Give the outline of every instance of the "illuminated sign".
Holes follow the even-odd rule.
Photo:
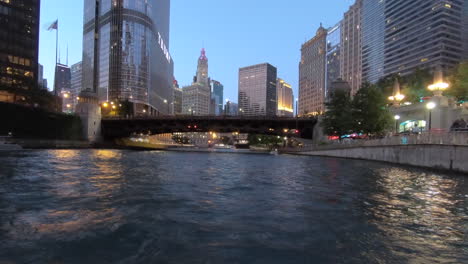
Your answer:
[[[169,63],[171,62],[171,57],[169,51],[166,46],[162,37],[158,31],[158,42],[159,46],[163,52],[165,56]]]

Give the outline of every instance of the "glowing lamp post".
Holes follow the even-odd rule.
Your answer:
[[[388,98],[391,102],[392,101],[395,106],[399,106],[402,100],[405,99],[405,95],[401,94],[400,89],[400,85],[398,79],[395,79],[395,81],[393,89],[393,95]]]
[[[430,132],[432,128],[432,111],[436,106],[437,105],[433,102],[429,102],[426,106],[426,107],[429,111],[429,124],[428,128]]]
[[[444,82],[439,82],[428,86],[428,89],[433,92],[435,96],[441,96],[443,92],[449,88],[449,84]]]
[[[399,131],[398,126],[399,128],[399,121],[401,118],[401,116],[397,115],[394,116],[395,121],[396,125],[395,123],[395,130],[397,134]]]

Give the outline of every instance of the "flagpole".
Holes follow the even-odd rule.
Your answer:
[[[54,92],[56,96],[58,95],[57,86],[57,71],[58,55],[58,35],[59,37],[58,28],[58,23],[57,21],[56,32],[56,62],[55,69],[54,86]],[[58,19],[57,20],[58,22]]]

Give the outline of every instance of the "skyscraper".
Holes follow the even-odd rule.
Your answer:
[[[351,92],[353,96],[360,88],[362,84],[362,37],[361,30],[362,8],[362,0],[357,0],[344,15],[344,17],[341,23],[341,64],[340,68],[341,72],[341,76],[344,81],[348,82],[351,87]]]
[[[223,96],[224,90],[224,86],[218,81],[213,80],[211,83],[212,83],[212,98],[214,101],[215,107],[214,111],[214,115],[222,115],[223,111],[223,106],[224,100]]]
[[[38,78],[38,59],[39,37],[40,0],[19,1],[3,0],[0,3],[0,40],[0,101],[16,101],[21,100],[23,92],[32,89],[37,86]]]
[[[452,0],[448,1],[434,0],[416,0],[412,1],[402,0],[386,0],[385,5],[385,18],[386,22],[385,31],[385,44],[384,75],[397,74],[406,75],[412,72],[417,68],[428,68],[430,69],[441,68],[446,72],[452,68],[460,62],[466,54],[464,48],[468,44],[464,43],[467,38],[464,32],[466,32],[466,18],[468,9],[466,0]]]
[[[283,79],[278,78],[277,81],[277,116],[284,117],[293,117],[294,115],[294,107],[293,102],[294,98],[293,93],[292,86],[284,81]]]
[[[341,77],[341,72],[340,68],[341,60],[341,22],[336,25],[328,30],[326,41],[326,74],[325,97],[327,97],[330,89],[331,84],[339,78]]]
[[[225,115],[230,116],[237,116],[239,113],[239,105],[236,103],[229,101],[227,101],[225,105],[224,110]]]
[[[327,39],[327,31],[321,24],[314,37],[302,45],[301,52],[301,60],[299,66],[299,104],[298,115],[317,115],[323,113],[325,109],[324,101],[325,103],[326,75],[326,61]]]
[[[211,93],[210,80],[208,76],[208,58],[206,57],[206,53],[204,49],[202,49],[201,54],[198,60],[197,72],[192,85],[183,88],[182,104],[182,108],[183,114],[188,115],[206,116],[210,114],[211,97]]]
[[[79,94],[82,89],[82,62],[78,62],[78,63],[72,65],[71,68],[71,87],[70,92],[72,100],[72,109],[75,109],[75,107],[78,102],[78,100]]]
[[[374,1],[376,0],[363,0],[362,9],[362,80],[375,83],[384,76],[384,50],[385,46],[384,42],[385,38],[385,27],[386,23],[385,16],[385,6],[386,0]]]
[[[71,70],[69,66],[62,64],[58,63],[56,66],[56,76],[55,74],[56,91],[57,95],[61,96],[62,100],[62,112],[73,112],[73,103],[74,99],[71,93]]]
[[[182,103],[183,91],[184,90],[180,89],[178,82],[174,78],[173,95],[173,113],[176,115],[180,115],[183,113],[182,108]]]
[[[261,64],[245,67],[239,69],[239,93],[238,97],[239,103],[239,114],[249,116],[275,116],[277,111],[276,85],[277,73],[277,69],[273,66],[267,63]]]
[[[169,114],[171,111],[167,104],[172,104],[173,63],[169,50],[169,32],[170,0],[122,0],[118,1],[106,0],[84,0],[84,7],[83,70],[83,89],[90,89],[98,94],[100,101],[119,101],[128,100],[134,103],[135,114]]]

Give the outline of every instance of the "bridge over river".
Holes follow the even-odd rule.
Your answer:
[[[229,132],[250,133],[280,135],[292,134],[298,137],[311,139],[313,135],[313,131],[317,121],[315,118],[290,118],[268,117],[217,117],[209,116],[205,117],[195,116],[181,116],[169,117],[145,117],[126,119],[128,118],[103,118],[101,122],[102,126],[102,134],[104,138],[111,139],[128,137],[134,133],[156,134],[180,132],[214,132],[225,133]]]

